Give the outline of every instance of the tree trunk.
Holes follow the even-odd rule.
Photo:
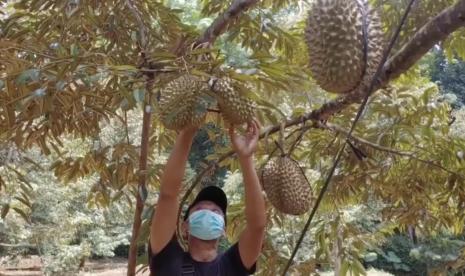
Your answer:
[[[141,215],[144,205],[144,203],[139,192],[143,189],[145,189],[147,172],[147,163],[149,148],[149,140],[150,134],[152,113],[151,108],[151,100],[152,96],[151,93],[147,92],[149,94],[147,103],[146,103],[143,116],[143,121],[141,143],[141,148],[139,170],[139,177],[138,190],[136,194],[136,208],[135,212],[130,245],[128,261],[128,265],[127,276],[134,276],[136,272],[136,266],[138,243],[137,243],[140,231],[141,223]]]

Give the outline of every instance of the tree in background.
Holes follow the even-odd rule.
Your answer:
[[[445,54],[443,50],[434,50],[433,53],[432,63],[430,67],[430,74],[432,82],[437,82],[443,94],[451,94],[455,96],[456,100],[453,104],[454,107],[459,108],[465,105],[465,62],[459,57],[455,55],[450,59],[446,58]]]
[[[201,173],[208,165],[208,161],[207,157],[215,152],[215,149],[223,148],[227,146],[227,137],[218,127],[213,124],[207,124],[198,131],[194,139],[188,161],[192,169],[194,169],[196,173]],[[223,186],[224,177],[226,176],[227,168],[216,166],[202,181],[202,186],[214,185]]]

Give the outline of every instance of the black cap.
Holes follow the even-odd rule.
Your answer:
[[[221,208],[222,211],[226,218],[227,200],[227,199],[226,195],[222,189],[216,186],[208,186],[204,188],[199,192],[194,200],[189,206],[184,215],[184,220],[188,220],[187,219],[189,215],[189,212],[194,205],[201,201],[210,201],[214,203]]]

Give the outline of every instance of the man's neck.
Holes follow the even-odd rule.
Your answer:
[[[189,244],[189,252],[191,256],[195,261],[202,262],[209,262],[214,260],[217,256],[217,254],[218,240],[206,241],[202,240],[192,237],[190,237]]]

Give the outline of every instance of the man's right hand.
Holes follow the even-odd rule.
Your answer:
[[[180,136],[184,136],[192,138],[195,137],[196,134],[199,128],[198,126],[187,126],[179,132],[178,137]]]
[[[151,248],[153,254],[158,254],[168,243],[172,238],[175,232],[179,207],[178,197],[181,190],[186,164],[193,139],[199,127],[189,126],[179,132],[173,149],[165,166],[161,181],[159,197],[151,224],[150,237]]]

